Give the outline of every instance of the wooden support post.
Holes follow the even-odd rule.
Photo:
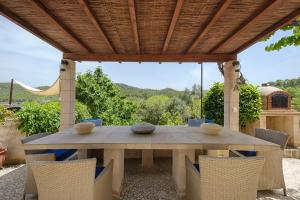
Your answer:
[[[9,101],[9,105],[13,104],[12,103],[13,89],[14,79],[11,79],[10,90]]]

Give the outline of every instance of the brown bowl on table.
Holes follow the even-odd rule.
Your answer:
[[[80,122],[82,123],[75,124],[74,127],[76,133],[78,134],[82,134],[82,135],[86,134],[90,134],[94,128],[95,126],[95,124],[91,122]]]
[[[223,127],[220,125],[212,123],[203,123],[205,124],[201,124],[200,128],[204,134],[211,135],[218,135],[221,131]]]

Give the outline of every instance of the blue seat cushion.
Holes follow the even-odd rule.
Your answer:
[[[238,152],[247,157],[256,156],[257,155],[256,151],[238,151]]]
[[[96,166],[95,177],[96,179],[98,175],[103,171],[104,167],[98,166]]]
[[[200,168],[199,164],[193,164],[196,169],[200,172]]]
[[[91,122],[95,124],[95,126],[102,126],[102,122],[103,120],[99,118],[92,118],[88,119],[81,119],[80,122]]]
[[[191,127],[200,127],[201,124],[204,123],[204,119],[190,119],[192,118],[188,119],[188,126]]]
[[[76,152],[76,149],[50,149],[45,152],[47,153],[51,153],[55,154],[56,160],[57,161],[61,161],[65,160],[69,157]]]
[[[215,123],[215,120],[205,119],[205,123]]]

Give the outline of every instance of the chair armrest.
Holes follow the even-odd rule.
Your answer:
[[[95,180],[94,191],[94,199],[101,200],[112,200],[112,178],[113,164],[113,160],[109,162],[109,163],[103,170],[96,178]]]
[[[77,151],[71,155],[67,158],[65,159],[68,160],[78,160],[78,151]]]
[[[186,162],[186,199],[189,200],[195,200],[200,199],[200,173],[195,167],[188,157],[185,158]],[[201,170],[201,165],[200,167],[200,172]]]
[[[247,157],[237,151],[235,150],[230,150],[230,154],[234,156],[232,157]]]

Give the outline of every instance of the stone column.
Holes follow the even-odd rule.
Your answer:
[[[113,177],[112,184],[113,192],[113,196],[118,199],[119,197],[120,199],[120,192],[121,194],[123,180],[124,174],[124,149],[106,149],[108,148],[104,149],[104,166],[106,166],[112,159],[113,161]]]
[[[174,181],[176,185],[177,193],[181,195],[183,195],[185,194],[186,186],[186,171],[185,160],[185,156],[189,156],[188,157],[193,164],[195,161],[195,150],[175,149],[174,149],[172,153],[173,154],[172,159],[173,157],[172,166],[172,173]]]
[[[72,127],[72,126],[75,122],[75,86],[76,70],[76,66],[75,62],[71,60],[64,59],[61,61],[60,72],[60,101],[61,105],[60,116],[60,130]]]
[[[147,168],[151,168],[153,165],[153,150],[151,149],[146,149],[142,150],[142,167]]]
[[[234,65],[236,61],[229,61],[224,64],[224,127],[235,131],[239,131],[239,92],[235,87],[237,78],[239,77],[239,72],[236,72],[236,66]]]

